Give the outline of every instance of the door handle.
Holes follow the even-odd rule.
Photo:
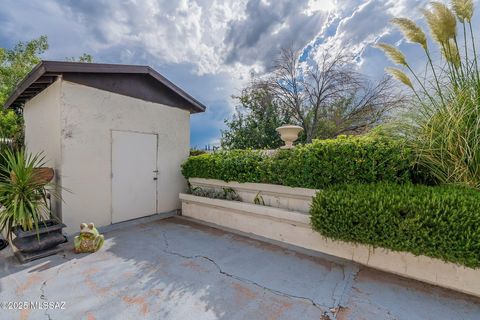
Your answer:
[[[158,173],[160,171],[156,170],[151,171],[154,173]]]

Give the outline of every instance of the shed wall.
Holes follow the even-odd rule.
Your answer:
[[[65,81],[62,81],[61,109],[60,122],[61,129],[62,183],[72,193],[64,193],[63,218],[68,227],[67,231],[73,232],[77,231],[81,222],[93,222],[99,226],[111,224],[111,130],[119,130],[149,133],[156,133],[158,137],[158,212],[166,212],[180,208],[178,195],[185,187],[185,182],[181,174],[180,165],[189,155],[189,123],[190,115],[188,111],[121,95]]]
[[[26,147],[29,152],[36,153],[43,152],[46,162],[46,166],[54,168],[55,172],[55,180],[57,184],[61,185],[61,165],[62,161],[61,152],[61,131],[60,127],[61,93],[61,81],[60,79],[27,102],[24,107],[23,111],[25,127],[25,141]],[[52,211],[61,218],[61,202],[52,198]]]

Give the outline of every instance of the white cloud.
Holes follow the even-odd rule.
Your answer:
[[[334,0],[308,0],[308,5],[304,12],[309,15],[310,15],[318,11],[331,11],[335,9],[336,5]]]
[[[196,1],[192,0],[170,1],[166,0],[162,1],[146,0],[140,4],[135,1],[126,1],[121,3],[109,1],[100,1],[93,6],[88,1],[69,1],[62,4],[66,14],[71,18],[82,24],[93,37],[92,47],[96,50],[120,46],[124,47],[122,51],[132,47],[144,50],[149,56],[157,59],[159,63],[177,64],[182,63],[193,63],[198,74],[222,72],[223,36],[228,28],[228,22],[242,9],[242,1],[227,3],[216,1]]]
[[[78,56],[84,52],[92,54],[97,62],[147,64],[157,69],[210,107],[207,113],[193,120],[192,131],[198,133],[192,140],[203,136],[205,141],[212,141],[218,138],[224,119],[231,114],[235,102],[231,99],[249,79],[249,74],[253,71],[259,73],[268,68],[280,48],[293,45],[297,48],[305,47],[312,56],[330,48],[342,49],[357,56],[356,64],[359,70],[375,77],[381,76],[385,66],[390,64],[380,51],[371,47],[379,40],[400,45],[412,62],[420,64],[423,58],[415,46],[401,41],[401,35],[388,24],[393,16],[407,16],[416,20],[420,18],[419,8],[427,4],[427,0],[263,0],[125,0],[121,1],[101,0],[44,0],[40,2],[25,0],[9,0],[2,4],[0,15],[0,46],[10,46],[20,40],[24,41],[46,34],[49,38],[50,48],[45,57],[51,59],[62,59],[66,57]],[[475,25],[478,30],[480,7],[475,15]]]
[[[316,52],[320,53],[324,50],[337,50],[356,57],[357,63],[360,67],[363,62],[365,50],[375,43],[381,38],[392,32],[392,27],[389,21],[396,16],[411,16],[410,12],[417,11],[419,4],[425,1],[401,0],[391,1],[371,0],[363,2],[352,0],[341,0],[336,3],[337,7],[333,14],[333,19],[330,19],[330,24],[337,25],[333,34],[324,36],[324,41],[317,45]]]

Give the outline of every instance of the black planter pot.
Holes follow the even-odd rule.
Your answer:
[[[48,220],[39,223],[39,230],[24,231],[20,228],[15,228],[13,232],[16,237],[12,241],[14,246],[22,253],[26,254],[49,250],[66,241],[65,237],[62,233],[62,229],[67,225],[54,220]]]
[[[8,246],[8,241],[0,237],[0,250],[2,250]]]

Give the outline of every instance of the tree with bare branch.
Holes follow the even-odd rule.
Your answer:
[[[334,137],[340,134],[350,134],[361,133],[382,122],[389,111],[403,103],[404,98],[393,91],[391,78],[385,78],[374,85],[360,74],[352,70],[351,58],[341,53],[332,54],[326,51],[319,57],[318,62],[310,58],[307,63],[299,61],[299,53],[291,48],[281,50],[279,56],[270,75],[265,81],[280,107],[288,109],[298,124],[303,127],[306,137],[306,142],[310,142],[315,138],[325,138]]]
[[[316,59],[310,57],[304,61],[299,60],[299,53],[290,48],[281,51],[271,72],[261,77],[254,78],[248,86],[242,90],[240,97],[236,97],[240,103],[232,120],[226,122],[228,129],[222,132],[222,147],[231,149],[236,148],[274,148],[282,144],[274,128],[278,126],[288,123],[302,126],[304,130],[299,141],[308,143],[317,138],[333,138],[341,134],[360,134],[385,121],[393,109],[404,104],[404,97],[394,90],[394,84],[388,76],[375,83],[355,71],[352,65],[353,58],[341,53],[329,53],[334,50],[327,50]]]

